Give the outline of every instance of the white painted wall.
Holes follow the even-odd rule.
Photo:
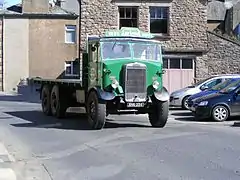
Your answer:
[[[29,46],[29,24],[28,19],[14,19],[8,18],[10,19],[4,19],[4,23],[3,26],[4,30],[3,35],[3,69],[4,81],[3,85],[4,87],[4,91],[9,92],[16,90],[17,90],[17,85],[19,84],[20,80],[20,79],[24,79],[28,78],[29,74],[29,58],[28,54]]]

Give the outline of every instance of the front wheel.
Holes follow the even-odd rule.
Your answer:
[[[212,117],[215,121],[222,122],[227,120],[229,116],[229,112],[227,108],[226,107],[221,105],[217,105],[217,106],[213,108],[212,113]]]
[[[148,116],[149,114],[149,120],[152,126],[152,127],[156,127],[161,128],[165,127],[166,124],[168,119],[169,109],[169,102],[167,101],[163,102],[156,100],[153,103],[152,108],[149,113]]]
[[[89,95],[88,97],[87,104],[87,113],[88,121],[92,129],[96,129],[99,130],[103,128],[105,124],[106,118],[106,104],[102,102],[99,102],[98,96],[97,96],[96,92],[92,91]]]
[[[190,96],[188,96],[184,97],[184,99],[182,101],[182,107],[184,110],[188,110],[189,108],[187,101]]]

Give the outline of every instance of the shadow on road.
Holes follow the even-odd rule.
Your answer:
[[[188,122],[186,121],[199,122],[212,122],[214,121],[210,118],[204,119],[196,119],[192,114],[192,112],[188,112],[184,111],[186,112],[174,112],[170,114],[175,118],[173,119],[180,121],[184,121]],[[231,117],[226,121],[235,121],[240,118],[238,117]]]
[[[171,113],[171,115],[176,116],[192,116],[192,113],[190,112],[178,112],[176,113]]]
[[[15,117],[20,118],[29,122],[23,123],[11,124],[12,126],[17,127],[39,128],[51,128],[69,130],[91,130],[91,129],[89,125],[85,114],[69,113],[66,118],[62,119],[57,119],[53,117],[47,116],[46,116],[40,111],[16,111],[14,112],[5,112],[5,113]],[[107,119],[107,121],[104,128],[106,129],[109,128],[117,128],[136,127],[152,127],[133,123],[115,123],[113,119]]]
[[[240,121],[238,122],[234,122],[234,124],[230,127],[240,127]],[[240,117],[239,116],[239,118],[240,118]]]
[[[36,88],[38,88],[38,86],[18,86],[18,91],[16,93],[4,94],[0,94],[0,101],[10,101],[21,102],[36,103],[40,103],[40,97],[39,92],[36,91]]]

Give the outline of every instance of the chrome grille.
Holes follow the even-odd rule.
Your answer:
[[[128,102],[139,102],[146,101],[146,67],[144,64],[136,63],[130,63],[132,64],[127,64],[124,69],[125,69],[124,73],[125,77],[125,100]]]

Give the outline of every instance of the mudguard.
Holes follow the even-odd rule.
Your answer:
[[[98,87],[94,87],[94,89],[97,93],[99,98],[103,100],[110,101],[108,100],[113,100],[115,97],[114,93],[104,91],[100,88]]]
[[[164,101],[162,102],[167,101],[170,99],[170,96],[166,88],[164,86],[160,91],[156,91],[155,90],[154,95],[156,98],[157,99],[160,101]]]

